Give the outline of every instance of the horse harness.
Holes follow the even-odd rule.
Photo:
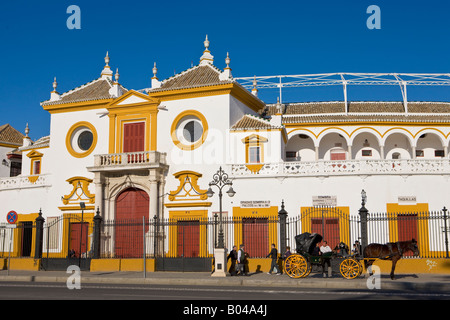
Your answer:
[[[401,247],[399,242],[393,243],[391,242],[386,244],[387,248],[388,246],[389,252],[390,252],[388,256],[381,258],[384,259],[388,259],[393,257],[394,256],[398,255],[402,256],[403,254]],[[396,253],[394,253],[393,249],[396,245],[398,252]]]

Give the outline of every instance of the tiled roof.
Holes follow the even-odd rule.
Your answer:
[[[403,102],[376,102],[372,101],[362,102],[349,102],[347,115],[345,112],[345,104],[341,101],[334,101],[330,102],[317,102],[289,103],[284,105],[283,114],[283,123],[334,122],[384,122],[388,121],[403,122],[450,122],[450,103],[444,102],[408,102],[408,114],[406,114]],[[276,104],[270,104],[266,106],[264,114],[269,116],[276,113]]]
[[[345,113],[345,106],[344,102],[336,101],[330,102],[315,102],[293,103],[285,104],[284,113],[286,115],[317,114],[322,114]],[[374,102],[368,101],[366,102],[348,102],[348,113],[404,113],[405,109],[402,102]],[[450,103],[444,102],[408,102],[408,113],[450,113]],[[266,108],[267,115],[271,115],[276,113],[276,104],[268,104]]]
[[[9,124],[5,124],[5,125],[0,126],[0,142],[8,143],[18,145],[22,145],[23,143],[23,139],[25,136],[17,130],[10,125]]]
[[[290,123],[316,123],[339,122],[364,123],[371,122],[433,122],[431,123],[439,122],[450,123],[450,114],[446,115],[434,115],[426,114],[420,115],[414,114],[414,115],[372,114],[363,115],[359,114],[358,115],[332,114],[329,115],[319,114],[317,115],[307,115],[303,116],[297,115],[283,117],[283,123],[287,124]]]
[[[278,129],[283,127],[274,126],[268,120],[258,117],[251,115],[246,114],[235,124],[231,127],[231,130],[241,130],[246,129],[244,130],[266,129]]]
[[[47,147],[50,145],[50,136],[46,136],[39,139],[30,145],[31,146],[23,147],[19,148],[20,151],[30,150],[33,149]]]
[[[113,85],[112,81],[108,79],[103,78],[99,78],[67,92],[61,95],[61,99],[56,101],[52,101],[48,100],[41,103],[42,106],[52,105],[59,104],[64,104],[78,102],[98,100],[109,99],[111,98],[109,91]],[[124,94],[128,91],[127,89],[120,85]]]
[[[209,64],[204,65],[197,65],[163,81],[160,88],[154,89],[150,91],[156,92],[165,90],[169,90],[187,88],[216,85],[234,82],[233,80],[220,80],[219,76],[221,72],[218,68]]]

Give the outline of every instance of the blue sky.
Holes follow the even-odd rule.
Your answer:
[[[450,25],[448,21],[450,3],[446,0],[413,1],[399,0],[386,0],[257,1],[237,0],[219,1],[123,1],[45,0],[41,1],[19,0],[2,3],[0,10],[0,37],[2,45],[0,52],[0,124],[8,123],[23,132],[25,124],[29,122],[33,140],[49,134],[50,115],[41,108],[39,103],[49,98],[54,75],[59,81],[58,91],[62,93],[99,77],[104,64],[105,53],[109,50],[112,68],[119,68],[121,84],[128,88],[139,89],[150,86],[153,62],[157,62],[159,80],[163,79],[197,64],[202,53],[204,36],[208,34],[216,67],[224,68],[226,53],[230,52],[233,75],[238,76],[347,72],[450,73]],[[401,100],[400,90],[396,87],[349,87],[349,100]],[[288,90],[283,96],[290,101],[343,99],[341,87]],[[413,87],[408,93],[410,100],[429,100],[450,101],[449,87],[425,88]],[[381,8],[381,30],[370,30],[365,26],[369,15],[366,11],[371,4]],[[70,16],[66,11],[71,4],[81,8],[81,30],[69,30],[65,23]],[[275,92],[269,92],[262,96],[267,102],[275,102]]]

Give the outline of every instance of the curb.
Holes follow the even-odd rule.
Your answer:
[[[233,279],[227,278],[195,279],[191,278],[187,279],[177,278],[173,279],[167,278],[129,278],[99,277],[82,277],[81,283],[96,284],[118,284],[141,285],[168,285],[209,286],[244,287],[302,288],[317,289],[363,290],[367,290],[366,279],[342,280],[333,281],[322,279],[311,280],[305,279],[298,279],[294,281],[257,280],[253,279],[241,279],[237,278]],[[450,293],[450,283],[432,282],[427,282],[423,283],[387,280],[381,282],[381,290],[385,290],[423,292],[433,292]],[[66,283],[68,278],[64,276],[24,276],[0,276],[0,282],[29,282],[42,283],[46,282],[55,283]]]

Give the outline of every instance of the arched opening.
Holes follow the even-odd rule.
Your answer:
[[[348,160],[347,150],[348,152],[348,146],[347,141],[344,136],[336,132],[332,132],[327,134],[321,139],[319,149],[319,159],[328,160]]]
[[[384,150],[385,154],[385,159],[393,159],[397,160],[404,159],[413,159],[412,153],[412,149],[410,141],[406,135],[402,133],[393,133],[386,138]]]
[[[380,149],[379,142],[376,136],[369,132],[360,132],[354,139],[352,145],[352,159],[358,160],[359,159],[381,159],[382,157]]]
[[[429,159],[444,158],[444,149],[443,144],[440,138],[437,134],[433,133],[421,133],[417,141],[416,154],[416,159]]]
[[[131,258],[142,257],[143,251],[143,216],[148,220],[149,212],[149,196],[145,191],[134,188],[128,188],[120,193],[115,202],[116,212],[115,245],[115,253],[116,257],[127,258]],[[148,230],[148,225],[146,222],[145,231],[146,233]]]
[[[290,138],[286,146],[286,161],[316,161],[315,152],[315,147],[312,138],[307,135],[303,134],[296,134]]]

